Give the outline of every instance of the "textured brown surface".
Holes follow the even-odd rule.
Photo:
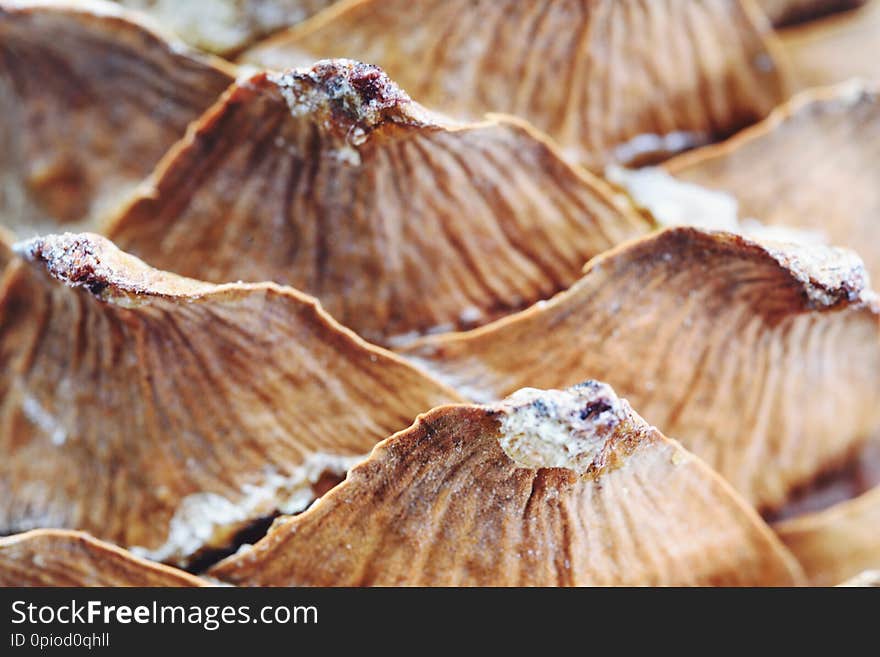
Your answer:
[[[785,62],[791,71],[792,84],[801,89],[837,83],[856,76],[871,80],[880,80],[880,0],[871,0],[861,8],[785,29],[778,32]]]
[[[770,19],[774,25],[779,26],[813,19],[828,14],[864,5],[867,0],[757,0],[757,4]]]
[[[527,2],[512,0],[356,0],[342,3],[246,52],[243,61],[260,63],[279,69],[303,65],[321,57],[347,57],[381,66],[419,102],[457,117],[479,118],[487,111],[505,112],[523,117],[554,137],[576,159],[599,171],[609,162],[629,162],[640,157],[677,150],[730,133],[766,115],[787,94],[773,56],[769,23],[752,4],[729,0],[682,2],[678,0],[571,0]]]
[[[0,531],[9,532],[44,526],[83,529],[124,546],[148,547],[157,558],[180,562],[204,544],[224,546],[236,529],[298,499],[300,508],[311,498],[311,485],[322,472],[324,455],[354,458],[367,453],[377,441],[410,424],[417,414],[458,397],[396,356],[365,343],[331,319],[314,300],[294,290],[269,284],[214,286],[153,270],[96,235],[64,235],[37,239],[18,247],[27,260],[9,266],[0,291],[0,474]]]
[[[784,543],[791,549],[802,565],[812,585],[821,586],[830,586],[856,576],[863,570],[880,569],[880,486],[860,496],[822,511],[777,523],[774,528]]]
[[[580,282],[550,301],[471,332],[425,338],[407,349],[409,355],[475,399],[497,398],[526,385],[548,388],[569,385],[588,377],[606,380],[641,411],[643,416],[710,463],[753,503],[764,509],[782,504],[792,487],[809,482],[819,470],[839,460],[880,425],[880,329],[873,294],[864,291],[864,269],[853,253],[821,247],[766,246],[729,234],[680,227],[638,240],[592,260]]]
[[[102,217],[116,208],[138,182],[149,173],[166,150],[185,132],[186,125],[211,104],[233,79],[217,62],[201,59],[135,21],[115,4],[96,2],[8,2],[0,0],[0,144],[0,221],[24,238],[55,229],[58,225],[95,228]]]
[[[864,260],[873,281],[880,281],[880,188],[877,172],[880,168],[880,83],[868,84],[849,82],[834,87],[804,92],[772,113],[768,119],[722,144],[697,150],[669,161],[665,166],[678,179],[730,193],[739,201],[740,216],[755,218],[765,224],[812,230],[819,233],[830,243],[855,249]]]
[[[183,0],[117,0],[123,5],[148,13],[189,43],[204,50],[221,54],[232,53],[275,31],[295,24],[331,5],[334,0]]]
[[[54,587],[58,586],[90,587],[119,586],[153,587],[206,586],[207,582],[183,571],[141,559],[124,550],[80,532],[64,530],[36,530],[21,534],[0,538],[0,586]]]
[[[470,328],[548,297],[576,281],[587,259],[626,239],[649,231],[648,222],[615,202],[612,191],[597,178],[562,161],[553,148],[522,123],[499,117],[473,125],[459,125],[429,114],[375,67],[338,59],[281,75],[258,74],[235,85],[166,160],[148,187],[109,227],[108,234],[117,244],[155,266],[205,280],[274,280],[316,295],[334,318],[375,342],[434,329]]]
[[[523,391],[501,403],[485,406],[446,406],[421,416],[413,426],[378,445],[368,460],[351,471],[348,478],[302,515],[277,521],[264,540],[213,567],[211,574],[223,580],[246,585],[737,585],[790,585],[800,582],[798,568],[764,525],[716,474],[678,445],[649,426],[605,385],[590,382],[565,391]],[[555,452],[561,438],[575,463],[565,467],[546,467],[540,457],[527,466],[509,456],[503,441],[516,436],[521,447]]]

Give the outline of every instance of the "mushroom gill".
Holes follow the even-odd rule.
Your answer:
[[[414,425],[379,444],[368,459],[350,472],[347,479],[300,516],[278,519],[263,540],[216,565],[209,573],[222,580],[241,585],[493,585],[792,585],[801,582],[800,568],[754,512],[733,493],[731,487],[695,457],[642,420],[609,386],[592,381],[564,390],[521,390],[504,401],[483,406],[463,405],[441,407],[419,417]]]
[[[255,46],[243,55],[243,61],[280,69],[302,65],[319,58],[346,57],[380,65],[420,102],[457,118],[478,119],[486,112],[506,112],[523,117],[558,141],[572,158],[599,172],[610,161],[627,164],[668,154],[730,134],[765,115],[786,96],[786,85],[776,60],[771,25],[751,1],[607,0],[354,0],[339,3],[319,15]]]
[[[318,297],[331,315],[374,343],[444,329],[471,328],[550,296],[576,281],[586,260],[624,240],[650,231],[650,223],[618,202],[609,187],[593,175],[565,163],[548,141],[517,120],[494,116],[478,124],[457,124],[432,114],[413,101],[377,67],[346,60],[331,60],[281,74],[260,73],[239,81],[196,125],[166,158],[148,184],[109,225],[106,232],[115,243],[156,266],[207,281],[270,280],[291,285]]]
[[[580,282],[551,300],[471,332],[422,338],[402,352],[475,400],[494,399],[525,386],[562,387],[590,377],[608,381],[648,419],[717,469],[749,502],[764,510],[780,507],[793,489],[842,459],[880,427],[880,324],[875,296],[865,289],[865,272],[859,259],[849,251],[820,246],[762,243],[735,234],[691,228],[674,228],[628,243],[590,261]]]
[[[238,531],[278,511],[296,512],[309,505],[324,472],[340,476],[380,439],[410,424],[418,413],[460,397],[393,354],[371,346],[331,319],[315,300],[292,289],[270,284],[210,285],[152,269],[99,236],[66,234],[39,238],[16,246],[23,259],[9,265],[0,290],[0,475],[0,532],[11,532],[40,527],[78,528],[156,559],[183,564],[205,548],[224,548]]]
[[[125,550],[78,531],[42,529],[0,538],[0,587],[194,587],[210,585],[207,581],[180,570],[140,558]]]
[[[88,0],[81,2],[0,1],[0,148],[0,222],[24,238],[61,226],[94,229],[152,169],[168,148],[183,135],[188,124],[209,107],[232,80],[232,66],[188,52],[181,44],[166,40],[161,34],[115,4]]]

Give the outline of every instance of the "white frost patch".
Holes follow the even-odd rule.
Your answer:
[[[222,547],[231,536],[249,522],[276,511],[286,514],[293,514],[304,510],[315,498],[312,488],[325,472],[342,477],[354,466],[365,459],[367,455],[347,456],[316,453],[311,455],[288,476],[269,471],[261,485],[246,485],[242,487],[242,499],[235,503],[218,494],[206,492],[192,494],[182,500],[170,522],[168,538],[164,544],[153,550],[133,545],[130,550],[139,556],[157,561],[173,561],[184,566],[193,554],[206,547]]]
[[[660,223],[667,226],[696,226],[711,229],[734,231],[740,230],[738,219],[738,201],[733,195],[705,188],[696,184],[681,182],[659,167],[648,167],[636,170],[627,169],[617,166],[609,166],[605,173],[607,179],[626,190],[636,205],[649,212]]]
[[[66,441],[68,436],[67,432],[58,420],[41,405],[37,399],[29,395],[25,395],[22,402],[22,409],[25,415],[31,423],[39,428],[45,435],[49,437],[52,443],[57,446],[63,445]]]
[[[630,163],[646,155],[655,154],[674,154],[703,144],[708,141],[706,135],[699,133],[683,131],[676,131],[664,135],[649,133],[640,134],[615,147],[613,155],[616,161]]]
[[[561,467],[584,473],[589,469],[606,445],[608,439],[620,421],[625,418],[625,409],[613,390],[605,384],[591,382],[563,390],[541,390],[526,388],[519,390],[497,406],[501,412],[499,442],[506,454],[518,464],[526,468]]]

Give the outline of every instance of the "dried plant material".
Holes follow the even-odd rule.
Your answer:
[[[875,570],[873,571],[866,571],[843,583],[838,585],[841,587],[880,587],[880,570]]]
[[[129,552],[80,532],[65,530],[36,530],[20,534],[0,538],[0,586],[55,587],[129,587],[180,587],[207,586],[208,582],[183,571],[139,558]]]
[[[877,183],[877,172],[880,167],[880,86],[853,81],[829,88],[802,93],[778,109],[766,120],[724,143],[695,151],[667,162],[665,168],[681,181],[732,195],[738,203],[740,215],[754,218],[767,225],[806,229],[822,234],[829,242],[858,250],[874,280],[880,280],[880,244],[877,239],[880,229],[880,187]]]
[[[14,256],[12,249],[13,237],[11,233],[0,226],[0,277],[6,266]]]
[[[419,102],[458,118],[477,119],[490,110],[521,116],[556,139],[572,157],[599,172],[609,162],[632,164],[704,143],[762,118],[786,96],[785,84],[775,59],[770,24],[752,4],[726,0],[683,2],[676,0],[570,0],[527,2],[516,0],[356,0],[344,2],[244,53],[244,61],[279,69],[304,65],[318,58],[347,57],[380,65]]]
[[[738,235],[679,227],[636,241],[591,260],[578,284],[547,302],[471,332],[425,338],[406,348],[404,352],[477,401],[497,398],[524,386],[561,387],[589,377],[607,380],[651,421],[711,464],[761,510],[781,506],[792,488],[813,479],[817,472],[840,459],[880,426],[880,328],[874,295],[864,289],[865,274],[859,258],[846,250],[808,245],[760,243]]]
[[[64,235],[34,239],[16,247],[25,260],[10,265],[0,291],[0,492],[0,531],[9,532],[44,526],[82,529],[159,560],[182,563],[205,547],[224,547],[241,528],[276,511],[295,512],[307,507],[324,472],[341,476],[382,438],[410,424],[418,413],[459,397],[392,354],[369,345],[331,319],[314,300],[294,290],[270,284],[211,285],[154,270],[96,235]]]
[[[792,551],[801,563],[812,585],[821,586],[831,586],[857,575],[863,570],[880,568],[880,486],[856,498],[836,505],[825,510],[776,523],[774,529],[782,540]]]
[[[880,0],[870,0],[864,7],[779,31],[779,37],[785,62],[790,70],[792,83],[799,89],[833,84],[857,77],[880,81]]]
[[[115,4],[98,2],[14,2],[4,0],[0,2],[0,148],[0,220],[23,238],[59,227],[93,227],[119,204],[152,169],[167,149],[184,134],[187,124],[202,113],[231,82],[230,67],[195,56],[134,19]]]
[[[471,125],[451,124],[416,105],[378,67],[337,59],[283,74],[258,74],[235,85],[164,162],[150,184],[107,229],[112,240],[153,265],[204,280],[271,280],[292,285],[319,298],[329,314],[375,343],[434,330],[473,327],[550,296],[574,282],[588,258],[652,228],[644,218],[620,205],[609,187],[585,171],[566,164],[546,141],[520,122],[499,117]]]
[[[245,585],[538,585],[790,585],[800,583],[799,568],[763,523],[715,473],[673,441],[645,423],[609,386],[591,381],[563,391],[524,389],[498,404],[446,406],[421,416],[413,426],[379,444],[368,460],[353,469],[346,480],[300,516],[278,520],[263,540],[216,565],[210,573],[222,580]]]
[[[201,49],[220,54],[233,53],[278,30],[300,22],[333,4],[334,0],[194,0],[116,0],[129,7],[148,13],[187,42]]]
[[[770,19],[775,26],[779,26],[802,22],[837,12],[858,7],[864,4],[868,0],[757,0],[757,4]]]

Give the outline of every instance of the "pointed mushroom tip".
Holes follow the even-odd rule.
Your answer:
[[[311,68],[293,69],[283,73],[270,75],[270,80],[279,87],[293,115],[323,114],[334,124],[347,129],[360,129],[366,132],[376,127],[389,118],[400,116],[401,107],[412,103],[408,95],[377,66],[346,59],[326,59],[316,62]]]
[[[93,233],[64,233],[40,236],[15,244],[13,248],[16,253],[31,262],[43,264],[50,275],[70,286],[86,287],[95,293],[110,284],[110,273],[102,263],[103,257],[108,248],[116,249],[106,238]]]
[[[524,388],[515,392],[504,400],[489,407],[500,423],[499,443],[506,454],[520,466],[528,468],[559,467],[583,474],[598,465],[611,439],[617,434],[619,426],[630,414],[626,402],[620,399],[609,385],[591,380],[563,390],[543,390]]]

